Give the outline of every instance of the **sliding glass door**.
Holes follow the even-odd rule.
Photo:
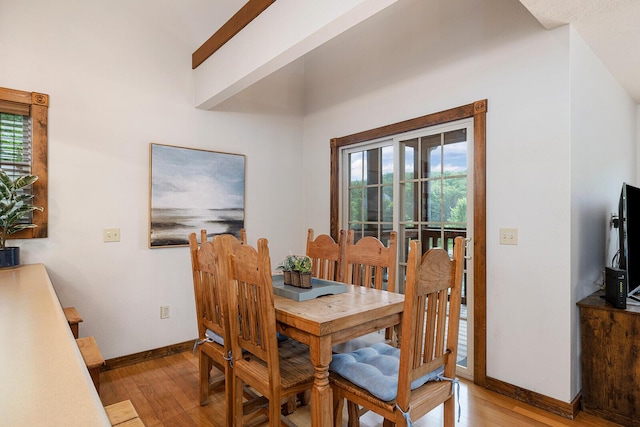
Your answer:
[[[473,154],[473,119],[459,121],[398,135],[349,147],[342,150],[341,213],[343,228],[354,230],[356,241],[363,236],[377,236],[386,246],[391,230],[397,231],[399,244],[398,289],[404,293],[404,281],[409,240],[421,239],[423,252],[432,247],[442,247],[452,255],[454,238],[458,236],[473,236],[473,197],[471,193],[473,188],[472,164]],[[467,263],[463,288],[463,302],[458,356],[459,374],[471,378],[473,330],[468,319],[472,319],[472,263]]]

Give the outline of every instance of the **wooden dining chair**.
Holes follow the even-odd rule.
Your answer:
[[[391,292],[396,292],[397,234],[394,230],[390,232],[389,246],[385,247],[383,243],[376,237],[368,236],[361,238],[358,242],[354,242],[354,231],[349,229],[345,249],[345,256],[344,260],[345,266],[344,282],[351,284],[370,287]]]
[[[225,374],[225,389],[230,383],[230,374],[227,361],[231,350],[230,344],[224,340],[228,329],[227,308],[223,301],[222,290],[218,280],[218,261],[213,242],[207,240],[206,231],[202,230],[201,235],[201,245],[197,243],[196,233],[191,233],[189,239],[192,265],[193,281],[198,331],[197,349],[199,361],[199,367],[200,405],[206,405],[209,401],[209,385],[212,365]],[[231,419],[230,404],[227,416]]]
[[[344,261],[344,274],[342,282],[350,284],[370,287],[391,292],[396,292],[397,244],[397,234],[394,230],[390,232],[388,248],[376,237],[366,236],[354,243],[354,230],[349,230],[347,236]],[[393,340],[393,327],[388,327],[385,333],[385,339],[389,341]]]
[[[464,238],[456,237],[454,244],[453,261],[442,248],[433,248],[421,257],[421,246],[419,240],[411,240],[408,259],[404,307],[402,322],[403,339],[399,349],[382,343],[352,353],[335,355],[330,365],[330,381],[334,397],[334,413],[336,426],[340,425],[344,398],[348,403],[349,426],[358,426],[361,408],[373,411],[385,418],[384,426],[395,424],[405,427],[444,402],[444,426],[453,426],[455,421],[455,406],[456,364],[463,270]]]
[[[198,332],[198,339],[196,343],[199,361],[199,373],[200,405],[206,405],[209,401],[209,395],[212,365],[224,373],[227,404],[226,417],[227,425],[231,425],[231,376],[229,363],[231,350],[231,346],[227,338],[229,329],[228,322],[228,307],[225,284],[220,278],[219,256],[212,241],[207,240],[207,230],[200,230],[200,245],[198,245],[196,233],[190,233],[189,239],[192,267],[194,292]],[[229,244],[234,247],[246,243],[237,239],[229,234]],[[241,233],[242,238],[247,239],[243,229]]]
[[[342,269],[344,256],[345,241],[344,230],[340,230],[338,243],[329,235],[325,234],[321,234],[314,238],[314,230],[309,227],[308,231],[306,247],[306,255],[311,259],[312,269],[312,276],[321,279],[336,281],[342,281],[343,273]]]
[[[292,339],[279,342],[276,336],[276,326],[271,264],[267,239],[258,239],[257,250],[249,245],[244,245],[233,248],[227,236],[223,236],[215,241],[219,251],[226,259],[226,275],[229,282],[228,288],[230,328],[233,363],[233,392],[234,396],[233,409],[235,425],[242,426],[242,388],[245,383],[269,400],[268,416],[270,426],[289,424],[288,420],[281,419],[281,403],[289,397],[297,395],[312,387],[314,370],[311,364],[308,347]]]

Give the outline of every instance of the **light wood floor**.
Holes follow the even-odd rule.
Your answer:
[[[211,403],[203,407],[199,406],[197,358],[187,352],[100,373],[100,396],[104,406],[124,400],[130,399],[143,422],[149,427],[160,426],[172,427],[203,426],[224,426],[224,389],[220,388],[212,392]],[[476,386],[466,381],[461,381],[460,399],[462,407],[462,414],[458,426],[480,427],[547,426],[577,426],[592,427],[617,425],[581,412],[575,421],[571,421],[554,415]],[[417,427],[441,425],[442,412],[440,407],[413,424]],[[301,407],[289,418],[301,427],[310,426],[308,407]],[[363,427],[382,426],[382,420],[374,414],[366,414],[360,422]],[[268,422],[262,422],[259,426],[267,426]]]

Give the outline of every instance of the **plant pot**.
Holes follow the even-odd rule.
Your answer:
[[[288,270],[284,270],[283,273],[283,283],[286,285],[291,285],[292,283],[292,272]]]
[[[297,271],[293,271],[291,272],[292,278],[292,285],[295,286],[300,287],[300,273]]]
[[[300,279],[300,287],[303,288],[311,288],[312,286],[311,282],[312,274],[311,272],[307,272],[303,273],[299,273]]]
[[[19,253],[20,247],[8,247],[0,249],[0,268],[19,266],[20,262],[19,256],[20,252]]]

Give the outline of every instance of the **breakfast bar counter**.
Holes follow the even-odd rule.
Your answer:
[[[111,426],[67,322],[44,265],[40,264],[32,264],[0,270],[0,424],[10,426],[80,426],[84,427],[99,426]]]

